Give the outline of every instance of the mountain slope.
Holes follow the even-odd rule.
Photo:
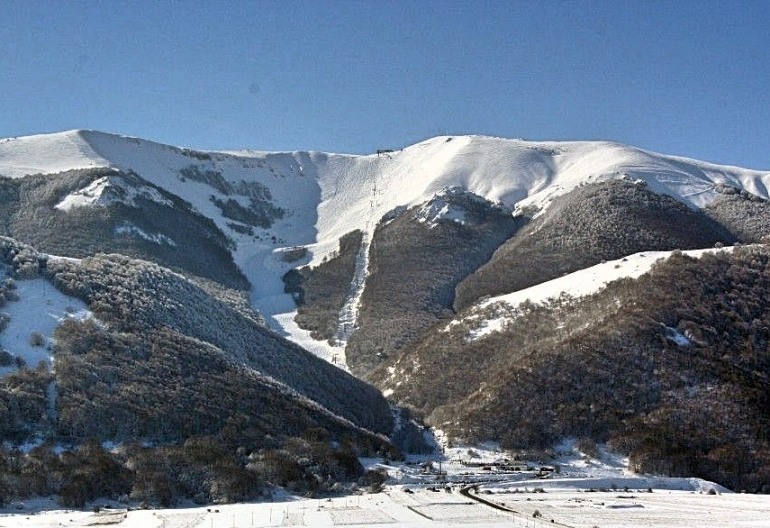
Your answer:
[[[637,470],[678,475],[700,475],[738,489],[767,490],[770,467],[770,414],[770,365],[767,354],[770,337],[766,299],[770,296],[770,252],[767,247],[749,246],[727,253],[704,254],[698,259],[675,254],[637,279],[621,279],[589,297],[573,298],[562,296],[540,304],[526,303],[513,306],[502,300],[488,300],[473,311],[447,325],[435,327],[370,377],[394,399],[425,413],[429,422],[454,436],[475,440],[494,439],[511,448],[547,447],[564,438],[588,438],[606,443],[629,455]]]
[[[231,255],[232,243],[209,218],[202,216],[181,199],[129,173],[108,167],[64,171],[53,177],[42,175],[0,180],[3,202],[0,211],[0,234],[22,240],[45,252],[79,258],[99,253],[118,253],[146,259],[239,289],[248,289],[249,283],[234,263]]]
[[[521,226],[521,222],[511,216],[510,211],[469,193],[455,188],[438,194],[426,204],[403,211],[396,211],[376,227],[369,252],[369,272],[360,303],[357,328],[350,338],[346,350],[347,362],[353,372],[363,375],[430,327],[451,315],[455,286],[466,276],[488,260],[496,248]]]
[[[51,173],[88,167],[111,167],[130,172],[149,184],[189,203],[192,211],[211,220],[223,236],[233,241],[233,261],[251,283],[251,301],[273,327],[309,344],[313,340],[291,321],[297,305],[284,290],[283,274],[302,265],[318,266],[336,251],[343,236],[358,229],[370,241],[383,216],[397,208],[424,204],[444,189],[459,188],[518,212],[538,210],[542,216],[556,198],[572,191],[583,184],[618,179],[645,182],[651,191],[671,196],[693,207],[704,207],[719,197],[721,188],[731,188],[767,199],[770,173],[723,166],[657,154],[609,142],[532,142],[475,136],[434,138],[385,155],[356,156],[313,152],[271,153],[246,151],[229,153],[201,152],[93,131],[74,131],[57,134],[0,140],[0,175],[18,179],[32,173]],[[283,255],[301,246],[307,249],[300,261],[289,262]],[[331,347],[318,343],[318,354],[336,352]]]
[[[727,229],[699,210],[692,209],[672,197],[654,193],[644,183],[616,180],[582,186],[555,199],[550,207],[525,229],[499,247],[492,259],[476,272],[466,277],[458,287],[455,309],[461,310],[484,296],[494,296],[523,289],[596,264],[605,260],[611,260],[642,251],[704,248],[719,243],[730,245],[737,240]]]
[[[327,427],[338,439],[347,434],[375,439],[375,433],[388,434],[392,428],[391,410],[378,391],[270,332],[236,292],[194,282],[157,265],[117,255],[97,256],[81,260],[48,257],[10,239],[0,240],[0,253],[10,275],[19,282],[44,277],[65,293],[88,304],[89,318],[66,319],[56,330],[50,343],[54,369],[22,370],[4,377],[6,408],[19,410],[6,423],[5,437],[23,439],[26,434],[54,434],[69,438],[178,440],[200,434],[224,434],[229,426],[236,438],[253,435],[259,445],[267,434],[273,437],[297,435],[311,427]],[[11,386],[25,376],[40,380],[28,399],[20,400]],[[24,303],[26,298],[20,297],[10,303]],[[29,422],[32,416],[44,422]]]
[[[610,442],[630,455],[639,470],[694,474],[760,490],[768,475],[767,384],[767,249],[759,246],[692,261],[678,254],[642,275],[641,251],[709,248],[765,240],[770,231],[769,173],[667,156],[609,142],[532,142],[475,136],[433,138],[397,151],[364,156],[307,152],[200,152],[89,130],[0,141],[0,231],[21,240],[4,242],[6,262],[16,278],[48,276],[63,292],[84,302],[95,319],[65,320],[57,331],[55,368],[16,369],[12,350],[0,355],[7,370],[2,403],[12,414],[8,433],[24,438],[41,429],[74,438],[93,428],[104,438],[123,438],[157,429],[162,440],[209,433],[226,439],[252,430],[266,442],[281,432],[281,419],[272,413],[292,414],[284,427],[291,435],[315,425],[386,448],[378,433],[391,433],[393,422],[387,403],[375,389],[284,340],[283,336],[377,384],[396,403],[408,405],[455,437],[496,440],[513,447],[543,447],[570,435]],[[636,273],[578,301],[565,296],[541,304],[526,301],[556,284],[623,268],[628,263],[640,264]],[[79,260],[46,257],[23,245],[30,242]],[[142,392],[161,412],[155,415],[133,403]],[[10,281],[0,287],[3,298],[18,296]],[[198,423],[178,419],[200,413]],[[199,391],[186,388],[202,379]]]

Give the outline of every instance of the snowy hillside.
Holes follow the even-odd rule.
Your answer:
[[[447,329],[461,323],[470,324],[474,329],[471,333],[470,339],[479,339],[491,333],[499,330],[516,317],[517,307],[524,302],[543,303],[563,296],[580,297],[592,294],[600,290],[612,281],[623,278],[636,278],[650,270],[653,264],[671,257],[672,251],[652,251],[634,254],[622,259],[602,263],[516,292],[487,299],[477,304],[461,317],[448,324]],[[728,247],[721,249],[710,249],[683,251],[682,254],[697,258],[704,254],[719,251],[731,252],[734,248]],[[488,307],[494,307],[497,315],[492,318],[486,318],[482,315],[489,313]]]
[[[191,203],[194,209],[210,219],[235,242],[234,260],[252,284],[251,302],[275,328],[327,358],[345,353],[341,347],[313,341],[292,322],[296,307],[280,279],[288,270],[305,264],[317,265],[336,251],[340,237],[357,229],[363,231],[363,248],[344,317],[350,328],[354,327],[356,302],[366,281],[368,244],[378,222],[391,210],[424,203],[447,188],[461,188],[518,212],[530,207],[547,208],[551,201],[582,184],[620,178],[645,181],[653,191],[668,194],[699,208],[717,197],[717,186],[729,186],[767,199],[770,173],[717,165],[647,152],[628,146],[604,142],[532,142],[478,136],[436,137],[394,152],[362,156],[308,152],[274,153],[250,151],[229,153],[192,151],[127,137],[91,131],[72,131],[61,133],[0,140],[0,175],[15,178],[37,173],[55,173],[74,168],[111,167],[136,173],[139,177]],[[99,205],[111,182],[106,181],[74,192],[58,205],[63,210],[78,206]],[[267,217],[245,224],[241,217],[226,216],[224,204],[241,212],[253,210],[255,203],[269,211]],[[299,248],[306,248],[297,259],[289,256]],[[141,193],[159,199],[149,189]],[[341,330],[340,341],[344,343],[346,335]]]
[[[38,173],[47,174],[68,170],[104,166],[109,166],[110,162],[100,157],[83,138],[81,132],[75,131],[68,131],[59,133],[29,136],[16,138],[6,138],[0,140],[0,174],[7,177],[16,178]]]
[[[13,365],[0,365],[0,377],[15,369],[19,361],[33,369],[42,361],[50,366],[52,359],[51,346],[54,330],[64,319],[84,320],[92,316],[83,302],[78,299],[65,295],[54,288],[50,283],[43,279],[14,281],[15,300],[6,303],[0,310],[0,317],[5,318],[7,322],[0,336],[0,348],[6,351],[13,359]]]

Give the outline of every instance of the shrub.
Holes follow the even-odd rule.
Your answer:
[[[620,180],[586,185],[556,199],[544,213],[500,246],[490,261],[458,285],[454,307],[458,311],[466,308],[485,295],[493,296],[520,290],[605,261],[617,259],[639,251],[685,249],[711,247],[717,242],[731,243],[737,239],[718,222],[701,211],[694,210],[672,197],[655,193],[644,185]]]
[[[336,255],[314,268],[307,266],[289,271],[283,278],[286,292],[292,294],[298,306],[296,322],[302,328],[310,331],[313,338],[321,340],[332,339],[336,333],[340,312],[348,297],[356,268],[356,259],[361,247],[363,234],[357,230],[343,236],[339,242],[339,250]],[[304,253],[297,258],[304,257]]]
[[[0,349],[0,367],[8,367],[14,364],[14,356],[5,349]]]
[[[29,342],[30,346],[37,347],[41,347],[45,345],[45,338],[38,332],[32,332],[29,338]]]
[[[282,253],[281,257],[283,261],[289,263],[296,262],[304,258],[308,254],[307,247],[295,247],[287,250]]]
[[[388,480],[389,476],[386,470],[379,468],[377,469],[368,470],[360,480],[359,483],[364,486],[368,487],[370,493],[379,493],[383,491],[385,482]]]

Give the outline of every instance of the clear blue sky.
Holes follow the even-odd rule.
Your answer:
[[[770,0],[713,2],[701,0],[430,1],[148,1],[4,0],[0,5],[0,138],[84,127],[135,136],[175,145],[214,149],[313,150],[358,153],[406,145],[440,134],[478,134],[535,139],[609,139],[656,151],[770,171]]]

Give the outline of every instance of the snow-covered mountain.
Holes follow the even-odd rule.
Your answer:
[[[130,207],[137,196],[144,196],[159,205],[174,206],[155,187],[187,202],[195,213],[211,220],[232,242],[231,249],[236,268],[250,281],[252,303],[274,327],[323,357],[344,358],[344,348],[315,340],[293,320],[296,307],[281,278],[288,270],[304,265],[315,267],[336,254],[341,237],[358,229],[362,234],[355,277],[351,280],[335,343],[344,345],[357,323],[356,309],[367,280],[370,243],[378,225],[386,215],[429,202],[447,189],[459,189],[500,205],[519,215],[537,208],[536,217],[544,214],[555,199],[583,185],[617,179],[645,182],[653,192],[667,194],[693,207],[703,207],[713,202],[723,189],[734,189],[767,199],[770,172],[742,169],[657,154],[610,142],[534,142],[475,136],[434,138],[396,151],[361,156],[312,152],[273,153],[252,151],[232,152],[201,152],[158,144],[145,140],[91,131],[72,131],[60,133],[0,140],[0,175],[16,179],[33,174],[53,174],[76,169],[111,168],[139,177],[129,192],[121,175],[103,175],[60,197],[55,207],[63,211],[104,205],[105,201],[121,201]],[[161,232],[147,232],[128,221],[115,229],[115,236],[140,237],[161,246],[178,244],[173,237]],[[442,218],[462,222],[462,213],[434,202],[432,210],[424,212],[421,221],[435,222]]]
[[[94,131],[71,132],[0,140],[0,230],[11,275],[46,277],[71,297],[57,297],[55,313],[69,356],[54,368],[83,364],[82,352],[99,380],[114,378],[114,362],[103,351],[173,350],[186,369],[209,371],[223,357],[230,369],[225,377],[246,388],[205,385],[209,395],[218,388],[238,399],[248,391],[280,414],[302,408],[296,429],[315,420],[338,430],[385,433],[392,424],[386,403],[372,387],[286,342],[283,337],[366,380],[452,435],[478,440],[493,439],[511,447],[543,447],[568,436],[614,442],[645,470],[731,479],[728,464],[743,463],[732,483],[761,488],[769,463],[768,430],[767,310],[770,219],[770,173],[663,155],[609,142],[535,142],[476,136],[433,138],[399,150],[360,155],[307,152],[204,152]],[[12,357],[47,358],[46,352],[0,332],[4,355],[6,371],[13,371]],[[0,291],[10,304],[40,296],[6,281]],[[232,418],[274,432],[281,424],[238,411]],[[39,371],[36,390],[50,391],[35,402],[53,401],[49,372]],[[679,429],[688,446],[660,441]],[[85,382],[95,399],[116,394]],[[151,356],[159,368],[169,368],[167,354]],[[740,243],[748,248],[714,253],[713,249]],[[72,404],[74,392],[63,391],[57,401]],[[94,325],[94,341],[82,340],[87,325]],[[60,313],[69,303],[82,321]],[[194,377],[178,373],[180,387]],[[31,307],[18,304],[16,313],[30,313]],[[63,373],[79,381],[77,368]]]

